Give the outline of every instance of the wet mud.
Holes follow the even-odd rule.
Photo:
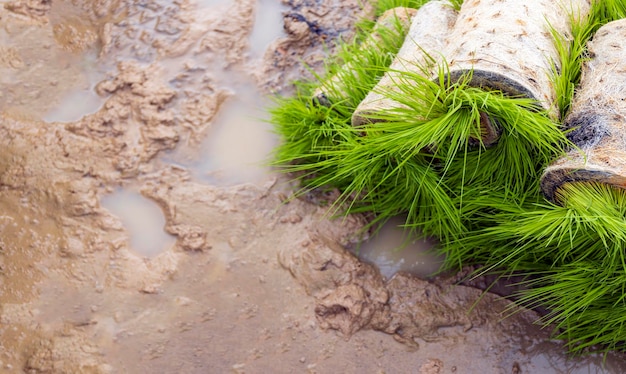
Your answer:
[[[73,1],[18,0],[0,2],[0,241],[0,372],[55,373],[226,372],[249,373],[400,372],[445,373],[626,372],[622,356],[568,358],[561,343],[549,339],[549,331],[533,325],[535,312],[522,310],[505,319],[513,305],[502,298],[444,280],[426,281],[405,273],[384,277],[375,266],[361,261],[344,248],[355,247],[366,218],[357,216],[331,222],[323,207],[293,197],[289,180],[268,170],[233,181],[211,168],[212,177],[204,180],[189,160],[207,157],[204,149],[222,135],[214,131],[229,104],[252,116],[273,92],[290,92],[290,82],[319,70],[338,39],[351,37],[355,20],[372,14],[371,6],[357,1],[276,1],[268,6],[269,0],[152,2],[115,0]],[[129,216],[139,222],[153,222],[144,215],[158,216],[164,237],[141,248],[134,240],[133,225],[111,204],[122,192],[159,207],[160,211],[137,209]],[[263,5],[279,11],[283,29],[272,43],[258,35],[258,13]],[[258,165],[268,156],[259,154]]]

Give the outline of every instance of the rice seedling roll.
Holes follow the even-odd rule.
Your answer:
[[[566,184],[574,182],[594,182],[626,189],[626,47],[623,42],[626,38],[626,18],[608,23],[600,28],[587,46],[589,59],[584,63],[581,80],[568,115],[565,120],[565,127],[570,130],[568,137],[577,147],[548,167],[542,176],[541,185],[543,193],[550,200],[560,204],[557,191]]]
[[[386,11],[377,19],[371,32],[365,39],[360,46],[360,50],[364,51],[367,50],[371,53],[379,52],[382,56],[387,53],[386,48],[389,44],[388,39],[395,39],[397,33],[405,34],[411,24],[412,19],[416,13],[416,9],[404,7],[397,7]],[[323,106],[330,106],[335,102],[343,100],[347,97],[353,96],[349,92],[352,88],[347,86],[351,83],[364,81],[359,75],[363,72],[363,66],[356,66],[362,62],[358,60],[351,60],[342,66],[316,89],[313,94],[313,100]],[[362,54],[357,52],[358,55]]]
[[[402,105],[391,98],[386,93],[393,90],[398,83],[399,75],[403,72],[419,69],[427,69],[440,61],[440,54],[444,44],[445,38],[452,30],[458,13],[449,1],[439,1],[435,0],[425,4],[418,10],[413,18],[408,34],[401,48],[389,68],[374,88],[357,107],[352,117],[352,126],[359,126],[367,123],[380,121],[375,114],[394,108],[402,107]]]
[[[572,14],[583,17],[589,12],[590,5],[589,0],[567,0],[563,1],[545,0],[466,0],[461,7],[454,29],[448,37],[443,53],[448,63],[450,76],[453,81],[472,72],[470,85],[488,90],[497,90],[511,96],[530,98],[536,100],[540,108],[547,111],[554,120],[558,118],[555,89],[551,77],[553,69],[559,70],[559,54],[554,41],[553,33],[570,37]]]

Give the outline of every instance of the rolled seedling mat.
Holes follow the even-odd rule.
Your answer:
[[[350,92],[330,107],[311,104],[309,92],[286,102],[273,113],[273,121],[285,140],[277,150],[277,164],[283,171],[293,173],[302,182],[301,193],[321,189],[336,188],[341,194],[332,204],[333,214],[365,213],[372,218],[372,225],[384,222],[395,215],[406,214],[407,227],[446,241],[453,241],[475,228],[490,223],[485,217],[493,213],[494,201],[488,191],[505,191],[497,195],[499,207],[525,194],[533,186],[538,195],[538,182],[545,165],[563,152],[562,144],[566,142],[565,136],[556,123],[548,118],[544,110],[536,110],[536,101],[531,98],[510,98],[501,92],[468,85],[468,76],[451,83],[446,81],[443,64],[436,67],[441,79],[433,80],[432,75],[414,71],[398,72],[400,83],[389,92],[390,97],[407,107],[381,114],[382,121],[359,127],[352,126],[352,116],[357,105],[375,85],[377,72],[385,73],[392,61],[372,58],[370,51],[356,46],[354,53],[356,60],[371,60],[370,69],[356,64],[353,68],[368,77],[366,84],[353,75],[338,80],[339,84],[351,83],[371,89]],[[489,116],[503,129],[499,142],[488,149],[470,146],[474,139],[481,138],[480,118]],[[405,35],[395,34],[397,50],[401,50]],[[546,32],[551,37],[546,19],[541,16]],[[420,8],[434,6],[442,1],[427,3]],[[320,92],[325,92],[328,86],[323,83]],[[551,69],[546,61],[546,76]],[[565,12],[568,20],[571,12]]]
[[[387,93],[394,90],[402,73],[422,69],[426,71],[435,64],[439,63],[446,36],[451,32],[457,17],[457,12],[449,1],[430,1],[419,8],[413,19],[407,36],[401,48],[387,71],[374,88],[357,107],[352,117],[352,126],[359,126],[367,123],[380,121],[375,114],[397,108],[402,108],[402,104],[392,99]]]
[[[588,44],[589,59],[584,63],[581,80],[572,104],[571,110],[564,122],[565,127],[570,130],[568,137],[577,147],[548,167],[542,176],[541,187],[544,194],[550,201],[557,202],[557,192],[564,184],[575,182],[594,182],[626,189],[626,47],[623,42],[626,38],[626,18],[608,23],[600,28]]]
[[[416,13],[416,9],[404,7],[396,7],[385,11],[377,20],[371,32],[365,39],[359,47],[363,50],[380,51],[383,53],[382,47],[384,44],[385,33],[392,32],[402,32],[403,34],[409,29],[412,19]],[[333,75],[324,81],[313,93],[313,101],[325,106],[330,106],[335,102],[349,96],[347,93],[346,82],[353,81],[353,79],[346,79],[360,69],[355,69],[355,65],[358,61],[350,61],[344,65]]]
[[[551,77],[553,69],[559,71],[559,55],[552,32],[571,38],[571,22],[573,15],[584,17],[588,14],[590,7],[589,0],[568,0],[564,1],[544,0],[468,0],[463,2],[454,28],[447,38],[443,53],[447,61],[451,80],[455,81],[471,73],[470,85],[488,90],[498,90],[510,96],[531,98],[537,101],[539,109],[545,109],[554,120],[558,119],[559,112],[556,103],[556,93]],[[489,122],[489,118],[483,118],[481,124],[484,128],[483,136],[485,144],[494,143],[497,139],[497,124]]]

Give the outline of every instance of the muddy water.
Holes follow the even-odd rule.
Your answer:
[[[206,123],[201,140],[190,138],[192,149],[178,149],[163,158],[165,163],[172,163],[188,168],[197,180],[218,185],[232,185],[242,183],[262,183],[272,178],[268,164],[271,151],[276,144],[277,140],[268,121],[268,110],[271,100],[258,86],[251,67],[260,64],[260,59],[273,41],[285,35],[282,24],[282,12],[286,9],[279,0],[258,0],[251,15],[252,26],[247,37],[248,47],[238,61],[231,61],[219,55],[206,59],[205,56],[187,55],[163,60],[172,82],[178,80],[177,74],[191,64],[195,70],[207,70],[215,87],[222,87],[219,112]],[[226,18],[234,3],[233,1],[200,1],[198,11],[216,12],[222,13]],[[201,48],[201,43],[197,43],[195,48]]]
[[[164,227],[166,222],[162,210],[155,202],[151,201],[144,197],[138,192],[128,188],[118,190],[111,194],[104,197],[101,201],[102,206],[121,219],[123,225],[130,232],[130,246],[139,256],[153,257],[171,248],[175,242],[175,238],[164,231]]]
[[[268,165],[272,150],[277,143],[277,139],[268,120],[267,111],[272,102],[267,95],[260,92],[250,77],[243,72],[241,66],[219,72],[221,84],[230,84],[228,96],[221,105],[219,113],[213,118],[203,140],[194,146],[192,152],[187,149],[177,150],[163,157],[166,163],[170,162],[188,168],[197,180],[207,183],[224,186],[246,183],[262,184],[274,178]]]
[[[255,30],[277,30],[276,17],[262,14],[258,7],[280,10],[280,6],[252,0],[188,2],[80,1],[2,1],[2,37],[0,117],[0,253],[0,372],[58,373],[227,372],[267,373],[384,372],[450,373],[626,372],[622,356],[610,354],[600,371],[601,357],[568,358],[561,345],[531,323],[537,315],[523,310],[510,318],[501,318],[510,302],[471,288],[445,283],[435,284],[402,273],[385,280],[379,271],[343,249],[355,245],[365,218],[357,216],[331,222],[323,208],[292,198],[286,180],[262,168],[259,175],[243,170],[263,159],[272,140],[258,110],[267,104],[260,93],[272,89],[288,89],[287,80],[304,75],[303,61],[319,68],[325,52],[336,38],[348,36],[356,19],[369,13],[358,1],[288,1],[284,6],[291,15],[283,19],[286,38],[269,46],[265,54],[256,51]],[[70,108],[94,83],[99,103]],[[196,171],[194,161],[210,162]],[[267,28],[260,26],[259,19],[270,20]]]
[[[230,185],[242,183],[261,183],[272,177],[268,164],[271,152],[277,141],[271,130],[271,126],[267,121],[267,108],[269,104],[267,99],[262,99],[259,93],[252,86],[244,87],[225,103],[208,134],[207,140],[201,146],[203,150],[199,162],[194,165],[190,165],[193,172],[198,176],[200,180],[221,185]]]
[[[47,122],[74,122],[79,120],[85,116],[94,113],[101,108],[106,99],[97,94],[95,90],[96,84],[105,78],[104,67],[98,65],[96,51],[92,50],[87,53],[82,53],[76,57],[76,63],[84,70],[84,82],[80,87],[71,89],[67,92],[59,93],[56,104],[45,112],[42,116],[42,119]]]
[[[288,9],[278,0],[258,0],[255,17],[254,26],[250,35],[250,52],[253,57],[262,57],[270,44],[277,39],[285,36],[282,19],[282,13]]]
[[[434,275],[439,269],[444,260],[436,254],[434,248],[436,241],[428,238],[417,238],[410,236],[407,230],[402,227],[404,221],[401,216],[390,220],[373,236],[356,247],[353,251],[363,260],[375,264],[383,275],[388,278],[401,271],[423,278]]]

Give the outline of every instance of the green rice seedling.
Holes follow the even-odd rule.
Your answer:
[[[304,170],[308,162],[317,162],[322,160],[316,150],[340,147],[344,143],[348,143],[358,136],[349,123],[350,117],[356,106],[374,85],[401,45],[404,36],[402,28],[398,25],[392,29],[381,30],[381,42],[377,50],[359,49],[359,41],[364,37],[357,37],[354,42],[341,44],[336,57],[328,60],[325,76],[337,76],[340,84],[324,87],[328,97],[341,98],[329,106],[319,105],[313,98],[313,91],[325,80],[318,76],[318,82],[296,82],[296,94],[291,97],[276,97],[276,104],[271,110],[271,122],[275,125],[274,130],[283,140],[275,150],[272,165],[286,172],[295,172],[299,169]],[[353,68],[346,72],[341,69],[347,63],[351,63]],[[362,36],[368,32],[367,27],[359,29],[358,34]]]
[[[401,152],[390,152],[372,153],[373,149],[365,141],[369,138],[349,124],[349,115],[342,114],[336,107],[319,107],[298,100],[290,101],[273,114],[282,121],[276,123],[286,142],[276,149],[276,161],[280,169],[299,175],[303,188],[302,193],[308,190],[330,186],[341,189],[342,193],[335,205],[335,213],[367,212],[375,215],[372,225],[382,222],[406,211],[410,222],[421,222],[420,227],[440,236],[447,232],[457,233],[463,231],[457,212],[452,203],[451,192],[441,181],[440,175],[431,166],[432,154],[418,152],[409,157]]]
[[[419,229],[428,235],[443,236],[456,236],[465,231],[461,222],[459,214],[453,203],[453,192],[449,189],[435,169],[431,167],[432,155],[424,153],[418,153],[408,156],[401,152],[383,152],[376,155],[368,143],[359,138],[360,142],[353,147],[339,151],[332,164],[340,165],[338,171],[327,179],[332,182],[338,176],[349,176],[350,183],[342,187],[342,198],[350,202],[348,212],[367,212],[376,215],[373,224],[381,223],[395,216],[406,213],[407,217],[406,222],[414,229]]]
[[[513,209],[503,207],[502,212],[489,218],[494,220],[494,224],[470,234],[459,242],[449,244],[449,252],[455,253],[457,262],[472,262],[485,264],[483,271],[496,269],[509,273],[526,272],[534,279],[522,296],[522,302],[529,306],[541,304],[552,310],[541,322],[555,325],[557,337],[567,339],[570,350],[579,353],[599,344],[601,350],[623,349],[626,333],[622,319],[626,284],[624,251],[626,235],[623,229],[626,218],[624,190],[592,183],[571,183],[560,188],[558,199],[563,206],[543,202],[538,191],[530,204],[520,204]],[[562,118],[566,116],[569,111],[575,88],[581,77],[582,65],[587,57],[586,43],[601,26],[611,21],[626,17],[626,1],[594,1],[588,19],[577,19],[573,16],[574,25],[572,38],[568,40],[561,36],[555,35],[561,58],[561,70],[554,77]],[[489,251],[484,248],[485,243],[493,243]]]
[[[482,272],[492,271],[500,273],[504,276],[526,274],[532,279],[525,284],[528,288],[520,293],[519,303],[528,307],[543,306],[549,309],[549,314],[541,319],[540,323],[555,328],[555,337],[567,340],[568,348],[575,353],[583,353],[586,349],[599,345],[594,349],[611,350],[622,348],[626,338],[626,329],[624,313],[626,293],[626,232],[623,228],[626,221],[626,191],[601,184],[579,182],[565,185],[559,191],[559,201],[563,202],[562,206],[543,202],[537,188],[536,195],[518,205],[508,204],[493,207],[499,212],[487,219],[493,220],[493,224],[471,232],[456,242],[446,244],[448,253],[452,254],[448,260],[449,267],[461,264],[483,264]]]
[[[551,312],[539,322],[555,327],[555,337],[566,339],[571,352],[581,353],[592,347],[603,350],[623,349],[626,338],[623,316],[626,280],[624,252],[626,245],[626,234],[623,228],[626,221],[626,191],[608,186],[590,183],[570,183],[560,189],[558,199],[563,205],[555,205],[544,200],[538,184],[529,185],[525,194],[518,189],[504,200],[501,192],[489,191],[485,186],[465,189],[463,197],[473,223],[467,234],[458,240],[442,243],[442,249],[447,255],[447,266],[453,268],[468,264],[479,264],[483,266],[477,273],[498,272],[503,276],[525,274],[533,280],[527,282],[528,289],[521,293],[521,303],[530,307],[540,305],[548,307]],[[573,14],[573,36],[569,38],[554,34],[560,54],[560,70],[554,69],[554,80],[562,119],[569,111],[574,91],[581,78],[582,65],[587,57],[586,43],[600,26],[612,20],[626,17],[626,1],[594,1],[589,18],[579,19]],[[491,204],[491,209],[482,209],[480,199]]]
[[[535,184],[542,167],[563,151],[563,147],[567,142],[560,128],[531,99],[510,97],[498,91],[486,91],[469,85],[471,74],[456,82],[449,81],[445,64],[434,81],[419,73],[399,73],[402,78],[397,81],[397,92],[388,94],[408,109],[399,108],[377,115],[385,121],[373,124],[364,130],[367,134],[374,133],[370,142],[377,152],[384,152],[390,143],[394,150],[409,149],[419,150],[429,149],[440,162],[441,171],[451,186],[482,182],[511,191],[526,190],[529,184]],[[485,119],[496,124],[501,135],[499,142],[495,147],[486,148],[480,143]]]
[[[558,333],[557,337],[567,339],[569,348],[574,352],[584,352],[588,347],[605,351],[622,349],[626,338],[626,327],[624,323],[624,314],[626,291],[626,262],[624,250],[626,246],[626,234],[623,228],[626,221],[626,191],[608,186],[588,183],[573,183],[562,188],[560,198],[564,203],[564,208],[554,209],[552,214],[562,216],[565,221],[562,225],[569,223],[572,228],[559,230],[560,235],[567,235],[570,239],[569,243],[559,245],[549,259],[552,264],[550,271],[536,280],[525,294],[521,302],[532,303],[542,303],[549,306],[552,312],[541,321],[545,324],[555,324]]]
[[[512,98],[495,91],[486,91],[469,86],[471,75],[455,82],[449,81],[445,64],[439,71],[438,80],[428,79],[418,68],[416,73],[398,72],[399,77],[394,92],[388,93],[401,107],[377,114],[376,122],[362,129],[364,136],[362,142],[368,151],[361,157],[365,168],[369,161],[384,155],[399,154],[409,163],[426,163],[440,174],[441,181],[451,193],[457,211],[456,215],[467,221],[462,228],[476,223],[473,214],[461,214],[462,211],[477,211],[480,202],[485,202],[484,208],[491,211],[495,202],[482,199],[473,202],[465,190],[493,190],[504,191],[498,197],[502,199],[520,199],[532,187],[536,186],[544,166],[556,156],[562,153],[567,141],[557,125],[550,120],[547,113],[540,111],[534,101],[524,98]],[[496,147],[485,148],[481,143],[482,122],[485,117],[497,124],[502,134]],[[437,234],[454,238],[459,235],[438,228]],[[420,222],[408,220],[407,224],[420,226]],[[471,203],[472,208],[465,210],[464,203]]]
[[[418,9],[427,2],[430,0],[378,0],[376,3],[376,16],[380,15],[386,11],[398,7],[405,7],[409,8]]]
[[[552,268],[540,278],[529,283],[529,289],[524,292],[521,303],[546,306],[550,311],[540,322],[554,328],[555,337],[565,340],[570,352],[581,353],[592,351],[602,351],[623,350],[626,339],[626,303],[624,299],[626,294],[626,271],[623,267],[610,269],[611,261],[581,261]]]
[[[341,107],[319,108],[300,101],[279,109],[285,112],[278,126],[293,137],[290,143],[278,148],[279,162],[285,170],[307,176],[305,183],[306,188],[337,187],[343,192],[337,206],[348,203],[348,212],[370,212],[376,216],[374,223],[382,222],[401,213],[407,213],[407,225],[440,238],[456,238],[464,234],[472,220],[470,215],[462,216],[465,188],[491,188],[495,186],[507,193],[500,195],[504,200],[508,194],[519,195],[539,179],[541,167],[559,153],[566,142],[564,135],[545,113],[538,111],[532,100],[507,97],[497,92],[487,92],[468,86],[469,79],[453,83],[446,79],[445,69],[441,69],[439,80],[434,81],[419,74],[402,73],[395,99],[407,107],[382,114],[386,120],[361,128],[352,128],[345,117],[348,111]],[[502,138],[497,146],[487,149],[480,146],[481,113],[485,113],[504,128]],[[485,209],[491,209],[493,202],[485,201]]]
[[[477,263],[490,264],[493,268],[504,267],[514,270],[529,270],[529,264],[536,264],[542,267],[588,259],[601,260],[616,254],[606,250],[616,240],[626,240],[626,233],[619,229],[626,218],[621,193],[605,186],[582,184],[565,185],[559,196],[568,202],[563,206],[546,203],[541,197],[537,189],[535,196],[528,196],[528,200],[520,204],[503,204],[493,206],[499,213],[491,216],[492,224],[469,234],[456,243],[450,243],[449,251],[463,252],[464,263]],[[490,247],[485,247],[485,243],[491,243]],[[497,197],[489,199],[498,201]]]
[[[312,156],[312,150],[320,148],[331,148],[342,143],[355,136],[348,121],[350,110],[343,103],[329,107],[317,105],[311,102],[311,96],[312,88],[311,84],[298,84],[296,96],[289,98],[279,98],[276,106],[271,109],[274,129],[282,138],[282,142],[274,151],[274,166],[285,171],[292,171],[292,164],[305,164],[312,161],[319,161],[319,157]]]
[[[626,2],[623,0],[592,0],[591,16],[590,14],[591,23],[595,29],[594,32],[603,25],[611,21],[626,18]]]
[[[591,34],[591,29],[587,19],[582,20],[571,17],[573,35],[571,41],[551,28],[552,35],[555,41],[555,45],[559,53],[560,60],[557,65],[553,63],[552,80],[555,88],[557,101],[561,118],[565,118],[570,108],[574,95],[575,88],[578,84],[580,80],[582,65],[586,49],[585,45]]]
[[[354,186],[353,191],[361,191],[364,187],[358,188],[358,181],[351,180],[349,176],[355,173],[338,173],[335,153],[339,150],[353,147],[358,141],[359,133],[349,125],[349,121],[355,107],[365,96],[383,73],[404,40],[404,29],[398,25],[390,29],[380,30],[381,40],[376,49],[362,49],[359,45],[373,24],[361,23],[354,42],[341,44],[336,57],[328,60],[324,76],[338,77],[339,84],[325,87],[326,94],[333,98],[340,98],[327,107],[315,102],[312,98],[316,87],[324,84],[324,78],[318,77],[318,82],[306,82],[297,84],[297,94],[293,97],[277,99],[277,104],[271,111],[272,121],[275,125],[275,130],[282,139],[281,144],[275,149],[273,165],[284,172],[297,173],[303,187],[301,194],[315,188]],[[352,69],[342,70],[344,64],[351,64]]]
[[[557,103],[560,109],[561,119],[565,117],[569,111],[574,94],[575,88],[580,82],[582,65],[587,57],[586,45],[594,33],[603,25],[614,20],[626,18],[626,2],[622,0],[593,0],[588,17],[582,17],[574,9],[570,16],[570,22],[572,26],[572,35],[561,35],[552,28],[551,30],[559,56],[558,64],[553,64],[552,79],[556,91]]]
[[[461,236],[473,222],[470,214],[462,214],[479,208],[475,201],[470,209],[464,209],[464,190],[470,186],[475,189],[496,186],[510,194],[520,194],[539,178],[541,167],[560,152],[566,138],[533,100],[508,97],[499,92],[488,92],[469,86],[471,75],[455,82],[450,81],[445,63],[438,71],[436,80],[425,67],[416,67],[415,72],[398,72],[397,90],[385,94],[405,107],[380,114],[383,121],[356,129],[349,126],[347,117],[388,63],[352,46],[342,51],[354,54],[351,59],[363,59],[364,63],[355,64],[355,72],[341,77],[344,86],[357,89],[340,92],[346,98],[327,108],[314,105],[303,90],[298,98],[285,100],[273,111],[273,120],[284,141],[276,152],[276,164],[284,171],[298,173],[303,183],[304,190],[332,186],[340,189],[342,194],[336,205],[338,212],[369,212],[375,215],[374,223],[379,223],[401,213],[407,213],[407,226],[441,238],[455,238]],[[481,142],[482,123],[487,118],[496,123],[504,135],[496,147],[486,149]]]

